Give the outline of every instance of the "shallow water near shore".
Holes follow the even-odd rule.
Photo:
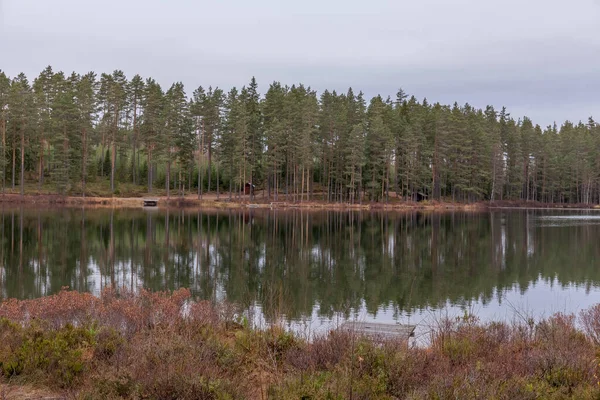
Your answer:
[[[327,329],[338,321],[349,318],[371,321],[410,323],[425,327],[441,316],[453,316],[471,312],[484,320],[548,316],[555,312],[576,312],[600,301],[600,214],[590,211],[506,210],[444,213],[276,210],[227,210],[223,211],[55,208],[27,208],[3,208],[0,214],[0,293],[3,298],[34,298],[58,292],[63,287],[96,293],[109,286],[166,290],[188,287],[196,298],[233,302],[250,311],[258,324],[281,320],[312,333]]]

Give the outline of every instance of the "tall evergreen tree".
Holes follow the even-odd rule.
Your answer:
[[[0,171],[2,182],[2,193],[4,193],[6,181],[6,154],[7,148],[6,143],[7,123],[9,112],[10,91],[11,87],[10,80],[3,71],[0,70]]]
[[[15,160],[16,148],[18,147],[17,140],[20,145],[20,195],[24,196],[25,172],[25,140],[31,135],[35,128],[35,116],[33,108],[33,93],[25,74],[21,73],[12,81],[9,99],[9,116],[10,126],[13,132],[13,188],[15,183],[15,175],[16,167]]]
[[[158,158],[156,155],[160,155],[163,147],[162,138],[165,127],[165,96],[159,84],[149,77],[146,82],[144,93],[143,103],[144,112],[142,120],[141,131],[146,152],[148,175],[147,182],[148,192],[152,193],[155,176],[155,169]]]
[[[90,151],[91,137],[91,133],[94,128],[94,122],[96,118],[97,111],[96,94],[98,87],[95,72],[90,72],[83,76],[77,81],[75,89],[75,95],[76,107],[78,114],[77,119],[80,135],[81,172],[80,170],[82,196],[85,197],[86,193],[86,188]]]
[[[139,162],[139,150],[138,152],[140,137],[140,117],[142,108],[141,106],[144,94],[144,82],[140,75],[136,74],[128,84],[127,93],[129,98],[127,102],[130,108],[130,113],[132,117],[132,141],[131,149],[132,153],[131,158],[131,164],[132,184],[138,184]]]
[[[44,182],[45,158],[48,137],[53,134],[52,108],[54,104],[56,93],[56,89],[53,84],[54,80],[53,78],[54,74],[51,66],[47,66],[34,81],[33,88],[35,95],[35,104],[38,115],[38,146],[37,151],[39,156],[38,163],[38,186],[40,190]]]
[[[164,130],[163,153],[167,168],[166,173],[166,187],[167,197],[170,197],[171,179],[171,169],[174,156],[178,151],[176,146],[178,142],[185,143],[182,138],[188,134],[189,124],[188,125],[189,111],[188,104],[183,84],[179,82],[172,85],[165,95],[165,121],[166,125]],[[182,151],[188,149],[180,149]]]

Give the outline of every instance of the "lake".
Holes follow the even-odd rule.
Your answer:
[[[64,287],[96,293],[109,286],[161,290],[188,287],[197,298],[233,302],[251,311],[255,319],[268,322],[278,318],[319,328],[338,318],[354,317],[385,322],[396,321],[421,324],[432,316],[472,312],[484,319],[499,319],[546,316],[557,311],[574,312],[600,301],[600,214],[593,211],[540,211],[536,210],[434,213],[243,210],[222,211],[118,209],[27,208],[2,208],[0,214],[0,293],[2,297],[33,298],[56,293]]]

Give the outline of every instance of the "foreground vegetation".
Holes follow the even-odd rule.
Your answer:
[[[446,105],[420,100],[399,90],[394,99],[378,95],[369,99],[349,88],[346,93],[326,90],[320,94],[303,84],[288,86],[275,81],[261,94],[254,78],[243,88],[198,88],[187,92],[180,81],[164,90],[156,80],[135,75],[129,79],[119,70],[101,75],[56,72],[49,66],[31,81],[23,73],[11,78],[0,70],[0,182],[3,189],[18,190],[23,196],[27,185],[50,185],[55,194],[85,195],[95,192],[94,185],[107,186],[109,196],[122,196],[126,193],[153,193],[160,187],[169,195],[192,191],[202,198],[204,192],[228,193],[228,198],[237,197],[250,182],[276,202],[282,194],[296,201],[358,202],[387,202],[392,197],[468,202],[503,200],[598,204],[600,200],[600,161],[596,155],[600,146],[600,127],[594,120],[541,127],[525,116],[510,116],[509,111],[488,106],[481,110],[468,104]]]
[[[559,314],[538,322],[526,319],[519,323],[480,323],[473,317],[439,321],[433,329],[429,347],[409,347],[401,343],[375,344],[365,339],[336,330],[308,341],[275,326],[255,330],[231,307],[191,301],[189,291],[183,289],[170,294],[141,291],[137,294],[107,290],[100,297],[71,291],[35,300],[7,300],[0,303],[0,378],[11,386],[34,384],[73,398],[90,399],[120,398],[191,399],[375,399],[452,399],[511,399],[562,398],[595,399],[600,395],[596,374],[598,367],[597,350],[600,343],[600,306],[584,311],[578,317]]]

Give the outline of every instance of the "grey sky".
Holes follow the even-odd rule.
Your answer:
[[[198,85],[228,87],[245,85],[252,75],[256,76],[262,93],[274,79],[286,84],[302,82],[320,91],[326,88],[345,91],[349,85],[369,96],[379,93],[393,96],[399,86],[420,99],[426,97],[431,101],[469,103],[478,107],[506,105],[514,117],[526,115],[542,125],[567,119],[575,121],[594,115],[600,120],[600,0],[506,0],[502,2],[483,0],[305,0],[301,1],[265,0],[194,1],[126,0],[85,1],[81,0],[0,0],[0,69],[13,76],[22,71],[32,79],[47,65],[66,72],[109,72],[120,68],[130,77],[137,73],[145,77],[152,76],[166,87],[176,80],[184,81],[189,94]]]

